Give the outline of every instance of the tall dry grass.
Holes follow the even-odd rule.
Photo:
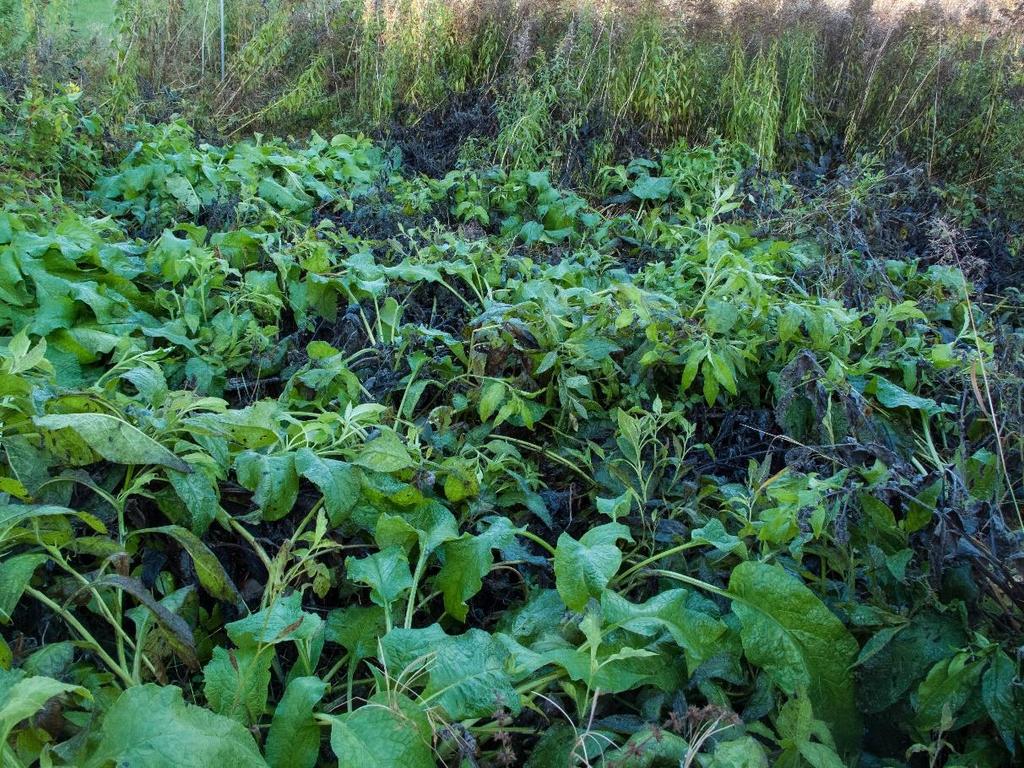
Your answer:
[[[1024,185],[1015,159],[1024,149],[1024,3],[1019,0],[668,0],[226,0],[227,74],[223,79],[216,63],[221,30],[214,0],[118,0],[118,33],[108,55],[79,55],[80,74],[96,104],[120,121],[140,110],[184,113],[211,132],[288,131],[334,127],[367,130],[398,122],[411,123],[468,93],[494,111],[497,132],[485,137],[497,160],[564,169],[632,148],[722,136],[750,144],[766,166],[784,166],[802,151],[839,137],[850,151],[901,152],[938,174],[971,184],[1010,189]]]

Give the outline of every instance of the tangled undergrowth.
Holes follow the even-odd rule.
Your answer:
[[[604,168],[588,196],[554,185],[547,171],[461,166],[431,178],[409,171],[399,154],[345,134],[296,146],[266,137],[218,147],[200,143],[183,123],[136,126],[130,151],[114,157],[97,122],[75,118],[73,96],[24,102],[17,134],[0,144],[7,173],[0,222],[0,719],[4,766],[244,766],[425,768],[431,766],[1005,766],[1021,758],[1024,716],[1020,647],[1022,612],[1019,386],[1020,310],[1008,289],[997,302],[979,289],[1000,276],[971,243],[993,227],[900,208],[922,191],[913,170],[836,161],[788,178],[755,172],[752,150],[725,141]]]

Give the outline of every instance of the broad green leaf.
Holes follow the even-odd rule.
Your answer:
[[[931,667],[950,656],[969,641],[966,634],[955,617],[924,610],[914,617],[897,633],[892,633],[886,642],[859,662],[857,697],[860,710],[866,713],[882,712],[905,698],[925,677]]]
[[[340,645],[350,653],[354,661],[375,656],[378,651],[378,641],[386,633],[386,623],[383,609],[378,606],[367,606],[351,605],[344,608],[331,610],[326,621],[326,640]]]
[[[237,721],[183,701],[181,688],[146,684],[125,690],[106,713],[100,731],[100,742],[84,768],[105,768],[110,765],[150,768],[209,768],[213,766],[229,766],[233,768],[268,768],[248,730]]]
[[[386,608],[407,590],[412,587],[412,578],[406,553],[400,546],[391,546],[372,555],[359,559],[351,557],[346,560],[346,569],[348,577],[352,580],[371,587],[371,599],[375,604]]]
[[[176,200],[194,216],[199,213],[201,202],[193,187],[185,177],[179,174],[171,174],[165,181],[165,185],[167,189]]]
[[[913,533],[923,529],[929,525],[934,517],[944,485],[943,480],[939,478],[932,482],[918,493],[907,505],[906,515],[901,524],[906,533]]]
[[[48,517],[76,517],[88,525],[95,531],[104,534],[108,531],[99,519],[89,513],[73,510],[66,507],[49,505],[0,504],[0,541],[4,538],[8,530],[31,520]]]
[[[639,199],[647,201],[650,200],[661,201],[667,199],[671,193],[672,189],[672,182],[671,178],[665,177],[654,177],[647,175],[643,175],[630,188],[630,192]]]
[[[788,699],[780,709],[775,724],[784,750],[779,762],[790,762],[797,761],[797,753],[814,768],[844,768],[844,763],[834,749],[835,745],[832,736],[824,722],[814,717],[810,702],[804,696]]]
[[[685,589],[674,589],[659,593],[642,604],[634,604],[610,590],[606,590],[601,597],[603,619],[606,627],[617,627],[649,637],[665,630],[685,652],[688,666],[691,672],[717,652],[721,646],[719,640],[726,631],[726,627],[713,612],[714,605],[706,602],[701,606],[701,600]]]
[[[184,473],[168,469],[167,479],[191,516],[189,528],[195,535],[200,536],[204,534],[221,509],[215,483],[202,471],[198,469],[189,473]]]
[[[541,650],[536,651],[522,645],[507,635],[500,633],[494,637],[511,653],[516,681],[529,679],[532,674],[552,664],[565,670],[571,680],[583,683],[591,689],[598,689],[608,694],[620,693],[647,685],[653,685],[669,690],[683,683],[682,665],[672,663],[669,656],[653,651],[621,644],[603,644],[593,656],[589,649],[566,645],[564,640],[551,636],[542,639]]]
[[[235,462],[235,469],[239,484],[254,494],[253,500],[262,512],[264,520],[275,521],[287,516],[294,506],[298,493],[299,484],[293,454],[268,456],[250,451],[246,451],[238,456]]]
[[[714,746],[710,761],[705,764],[707,768],[768,768],[769,764],[768,757],[763,746],[752,736],[746,735],[739,738],[721,742]]]
[[[557,542],[554,564],[557,590],[568,608],[579,611],[584,608],[591,597],[599,597],[622,563],[622,554],[616,544],[619,539],[633,541],[628,528],[618,523],[609,523],[588,530],[578,542],[566,533],[562,533]]]
[[[979,693],[979,685],[984,665],[983,660],[972,660],[969,653],[961,652],[934,665],[924,680],[919,685],[914,699],[916,712],[913,723],[922,736],[940,727],[945,717],[956,717],[964,706],[970,701],[975,700]]]
[[[327,684],[318,677],[296,677],[290,681],[275,709],[265,745],[265,755],[270,768],[313,768],[319,756],[321,736],[321,730],[313,715],[314,708],[327,692]]]
[[[804,742],[798,745],[798,751],[801,757],[803,757],[812,768],[846,768],[846,764],[830,746],[817,742]]]
[[[604,498],[600,497],[596,498],[596,506],[598,512],[611,518],[614,523],[620,517],[624,517],[630,512],[632,501],[632,496],[628,490],[616,497],[610,498]]]
[[[467,463],[456,460],[448,460],[442,465],[446,472],[443,488],[446,500],[456,503],[477,496],[480,491],[480,484],[474,468]]]
[[[739,317],[739,313],[734,303],[712,298],[707,301],[705,316],[706,323],[709,333],[721,335],[727,334],[732,329]]]
[[[293,213],[299,213],[312,207],[312,199],[300,192],[301,197],[291,190],[269,177],[265,177],[259,183],[258,192],[259,196],[279,209]]]
[[[703,527],[692,529],[691,538],[694,542],[707,544],[713,547],[723,556],[733,554],[745,559],[747,555],[747,549],[745,544],[742,540],[726,531],[724,525],[716,518],[710,518]]]
[[[465,534],[459,538],[444,545],[443,550],[444,564],[435,579],[435,585],[442,593],[446,612],[459,621],[465,621],[468,611],[467,601],[479,592],[483,584],[483,579],[490,571],[494,564],[491,543],[481,537]]]
[[[737,394],[737,386],[735,376],[731,364],[725,360],[723,356],[715,352],[711,352],[708,357],[715,377],[720,384],[732,395]]]
[[[227,410],[214,413],[203,413],[183,421],[196,433],[206,433],[223,437],[242,447],[252,450],[273,446],[278,440],[278,436],[274,428],[276,419],[269,409],[262,407],[264,403],[258,403],[250,407],[239,410]]]
[[[683,765],[690,750],[689,744],[681,737],[669,731],[645,729],[635,733],[620,747],[606,754],[606,764],[622,768],[656,768],[660,766],[672,766]]]
[[[1024,691],[1015,683],[1016,666],[1011,658],[1000,649],[993,654],[989,667],[982,676],[981,695],[985,708],[1010,754],[1016,755],[1018,741],[1024,736]]]
[[[91,694],[84,688],[42,676],[23,677],[20,671],[0,671],[0,745],[6,744],[11,730],[20,722],[33,715],[52,698],[67,693],[72,693],[91,699]]]
[[[195,670],[199,668],[192,628],[182,617],[157,600],[140,580],[111,572],[92,581],[90,585],[94,589],[98,588],[113,587],[134,597],[149,613],[166,632],[165,638],[190,669]],[[87,587],[81,587],[78,591],[83,592]]]
[[[701,371],[703,379],[703,393],[705,400],[709,407],[714,405],[718,397],[720,390],[720,384],[716,367],[709,354],[704,360],[701,366]]]
[[[764,669],[781,689],[791,696],[803,690],[808,693],[815,715],[828,724],[841,750],[848,753],[856,751],[860,736],[859,715],[854,703],[853,684],[850,669],[858,654],[858,645],[841,621],[800,581],[778,567],[748,561],[738,565],[732,572],[728,589],[734,597],[733,610],[742,623],[740,633],[745,655],[751,663]]]
[[[872,379],[875,396],[881,404],[887,408],[906,408],[914,410],[918,410],[930,415],[942,412],[948,408],[937,404],[933,399],[920,397],[911,393],[882,377],[876,376]]]
[[[882,651],[891,640],[909,625],[902,624],[891,627],[884,627],[871,636],[861,649],[853,667],[857,667],[867,663],[876,655]]]
[[[105,460],[115,463],[131,465],[155,464],[165,466],[177,471],[186,473],[192,471],[190,466],[166,448],[133,426],[119,418],[102,413],[79,413],[75,414],[58,414],[34,417],[33,421],[38,427],[53,431],[65,429],[73,431],[94,451]]]
[[[308,449],[304,448],[295,454],[295,467],[298,473],[316,485],[324,497],[324,504],[331,526],[336,527],[346,520],[349,513],[360,499],[361,478],[359,470],[346,462],[321,458]]]
[[[425,713],[415,704],[400,693],[390,695],[378,694],[352,713],[331,717],[331,746],[338,760],[338,768],[434,768],[435,764],[431,747],[432,729]]]
[[[225,628],[231,641],[241,647],[251,647],[259,645],[272,645],[288,641],[309,641],[320,632],[323,626],[323,620],[317,615],[302,610],[302,595],[296,591],[287,596],[277,599],[271,606],[237,621],[226,624]]]
[[[517,545],[516,535],[521,529],[515,527],[506,517],[495,517],[486,519],[488,526],[477,537],[467,533],[456,539],[446,542],[441,550],[442,567],[435,579],[434,586],[442,592],[446,611],[460,621],[465,621],[468,610],[466,602],[480,591],[483,581],[494,565],[492,549],[510,550]]]
[[[402,516],[381,511],[378,515],[374,529],[374,540],[379,548],[385,549],[391,546],[399,546],[409,554],[418,540],[418,530]]]
[[[600,756],[608,747],[609,743],[614,744],[610,734],[603,730],[593,729],[585,744],[581,744],[579,730],[563,722],[556,722],[543,733],[525,763],[523,768],[576,768],[584,751],[590,764],[602,765],[598,761]]]
[[[491,381],[482,389],[478,410],[481,421],[487,422],[501,405],[505,399],[507,389],[504,383],[497,381]]]
[[[380,435],[363,446],[358,456],[353,463],[368,469],[380,472],[395,472],[415,466],[414,462],[402,440],[391,430],[383,430]]]
[[[687,389],[693,382],[700,369],[700,365],[707,355],[707,349],[703,346],[694,346],[687,355],[686,361],[681,379],[681,385],[683,389]]]
[[[73,662],[76,651],[75,644],[70,641],[63,641],[44,645],[30,655],[23,663],[21,668],[27,675],[39,675],[58,679],[64,675]]]
[[[210,595],[220,600],[232,603],[240,607],[244,605],[240,594],[233,581],[215,554],[208,548],[204,542],[191,532],[179,526],[165,526],[156,528],[139,530],[135,534],[158,533],[169,536],[178,542],[190,555],[200,584]]]
[[[378,522],[375,538],[380,546],[385,548],[390,544],[400,544],[404,538],[410,538],[409,545],[418,541],[421,557],[427,556],[444,543],[458,538],[458,524],[451,512],[439,502],[431,500],[419,504],[407,512],[402,510],[398,515],[388,516],[382,515]],[[387,523],[394,523],[392,530],[389,534]]]
[[[8,477],[0,477],[0,494],[7,494],[16,498],[22,501],[30,501],[31,495],[26,487],[19,479]]]
[[[0,562],[0,623],[4,624],[8,623],[26,587],[30,582],[35,571],[48,557],[42,554],[24,554],[14,556]]]
[[[447,636],[438,624],[422,629],[394,629],[381,640],[384,658],[390,670],[405,670],[421,666],[427,673],[427,685],[419,700],[439,705],[452,721],[474,717],[485,717],[502,707],[514,712],[519,712],[519,698],[506,671],[507,650],[486,632],[475,628],[459,636]]]
[[[273,659],[273,651],[269,648],[250,647],[230,650],[218,647],[213,650],[212,660],[203,668],[204,691],[209,707],[215,712],[232,718],[247,726],[257,723],[266,709],[270,679],[270,666]]]

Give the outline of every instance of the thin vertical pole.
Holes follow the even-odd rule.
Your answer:
[[[221,79],[223,81],[226,75],[225,60],[225,11],[224,0],[219,0],[220,20],[220,57]]]
[[[207,58],[207,34],[208,20],[210,8],[210,0],[205,0],[204,16],[203,21],[201,37],[201,73],[204,78]]]

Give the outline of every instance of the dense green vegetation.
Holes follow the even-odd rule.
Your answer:
[[[85,30],[94,3],[32,7],[0,0],[0,17],[21,20],[0,55],[0,758],[2,766],[360,768],[487,766],[646,768],[1013,766],[1024,755],[1024,576],[1021,246],[1021,40],[925,14],[885,29],[859,4],[841,26],[821,9],[788,25],[759,14],[708,17],[687,32],[646,11],[614,35],[592,14],[531,10],[517,27],[508,8],[486,20],[441,4],[359,7],[342,3],[229,4],[228,78],[211,71],[216,27],[206,15],[198,56],[184,56],[192,4],[117,3],[118,30]],[[828,67],[836,40],[878,53],[859,74]],[[112,36],[109,57],[77,58],[95,34]],[[301,141],[247,132],[307,132]],[[57,11],[76,8],[70,33]],[[728,33],[758,30],[749,46]]]

